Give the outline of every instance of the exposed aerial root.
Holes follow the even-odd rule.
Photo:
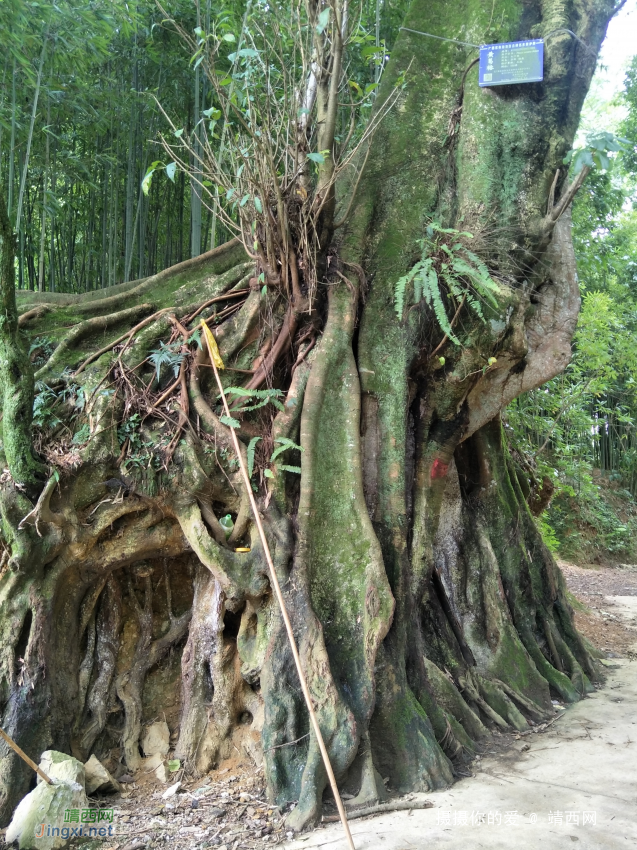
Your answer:
[[[42,522],[57,525],[61,525],[63,521],[62,517],[55,514],[51,511],[49,505],[52,494],[59,480],[59,476],[53,475],[48,480],[33,509],[19,522],[18,529],[21,530],[26,525],[32,522],[39,537],[43,537],[38,524]]]
[[[422,810],[432,808],[434,804],[430,801],[423,801],[414,800],[410,801],[398,801],[378,804],[360,809],[353,809],[348,806],[348,811],[347,816],[349,820],[370,816],[371,815],[397,811],[403,811]],[[339,816],[325,815],[322,818],[322,823],[339,822]]]
[[[88,336],[97,334],[109,328],[137,318],[153,309],[153,305],[148,303],[135,306],[106,316],[90,318],[75,326],[62,340],[43,367],[36,372],[36,380],[43,380],[54,374],[54,370],[62,365],[65,355],[81,341]]]
[[[83,666],[86,675],[90,676],[95,668],[96,674],[83,711],[84,721],[79,727],[74,739],[73,748],[84,762],[87,759],[97,738],[104,729],[111,700],[111,688],[115,671],[120,640],[120,631],[122,612],[121,590],[117,577],[113,574],[108,580],[100,602],[98,614],[93,613],[88,627],[89,635]],[[92,650],[95,656],[93,660]]]

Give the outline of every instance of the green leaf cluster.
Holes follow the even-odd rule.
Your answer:
[[[573,343],[573,357],[565,372],[545,385],[518,398],[507,409],[507,431],[515,453],[534,469],[535,479],[548,478],[555,486],[553,500],[539,523],[550,549],[558,545],[561,556],[588,561],[601,556],[633,561],[637,556],[637,158],[637,59],[627,74],[625,98],[628,114],[618,129],[621,136],[599,131],[588,137],[586,146],[567,158],[573,170],[592,169],[573,204],[573,238],[582,295],[582,306]]]
[[[579,174],[584,167],[606,170],[610,167],[611,161],[609,154],[626,150],[629,145],[629,140],[618,136],[611,132],[601,131],[589,135],[584,146],[570,151],[564,159],[564,164],[570,164],[573,176]]]

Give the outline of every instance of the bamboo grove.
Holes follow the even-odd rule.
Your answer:
[[[201,24],[209,30],[211,21],[223,34],[239,33],[246,10],[243,4],[173,2],[165,13],[151,0],[132,3],[98,1],[88,5],[70,0],[58,4],[38,2],[27,7],[18,0],[9,0],[0,11],[0,27],[9,41],[0,73],[0,176],[18,243],[16,280],[18,288],[43,291],[84,292],[147,276],[222,243],[232,235],[202,202],[201,189],[181,170],[170,180],[155,181],[146,196],[141,185],[149,166],[160,157],[159,135],[168,129],[167,115],[189,137],[213,104],[211,86],[174,26],[165,21],[168,13],[188,34]],[[355,68],[348,69],[352,77],[352,104],[378,78],[379,44],[395,34],[403,8],[369,7],[360,22],[360,45]],[[232,42],[226,41],[226,54],[232,54]],[[261,13],[256,7],[252,14],[257,21]]]

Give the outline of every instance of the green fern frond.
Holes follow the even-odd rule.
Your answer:
[[[419,272],[422,261],[419,261],[409,272],[398,280],[395,286],[395,296],[394,300],[396,313],[399,320],[402,320],[403,316],[406,288],[411,281]]]
[[[500,288],[493,280],[485,263],[474,253],[465,247],[463,245],[461,249],[474,266],[479,275],[482,284],[496,294],[500,294]]]
[[[466,302],[470,309],[472,309],[481,320],[484,320],[484,315],[482,310],[482,306],[477,298],[468,290]]]
[[[435,315],[439,325],[442,330],[455,345],[460,345],[460,342],[453,332],[449,319],[446,313],[445,306],[442,299],[439,286],[437,285],[431,288],[431,303],[433,307]]]
[[[181,346],[177,347],[167,345],[161,340],[159,348],[150,353],[149,359],[155,367],[156,379],[158,382],[160,378],[161,366],[166,365],[172,369],[176,378],[185,355],[181,350]]]
[[[247,454],[248,476],[250,478],[252,477],[254,466],[254,461],[256,444],[262,439],[259,435],[251,439],[247,448]]]
[[[303,448],[287,438],[278,438],[274,441],[280,444],[272,453],[270,459],[270,463],[273,463],[278,456],[285,451],[291,449],[303,452]]]
[[[435,274],[433,267],[433,260],[429,257],[418,263],[418,272],[414,277],[414,303],[419,303],[425,296],[429,276],[432,272]]]
[[[438,275],[432,263],[430,263],[428,271],[423,280],[423,297],[427,304],[431,305],[436,293],[438,293]]]
[[[234,409],[238,412],[245,412],[258,409],[270,403],[280,410],[284,410],[284,406],[279,399],[283,394],[281,390],[274,389],[258,390],[248,390],[242,387],[228,387],[225,394],[230,394],[239,397],[253,400],[254,404],[247,404]]]
[[[292,466],[284,464],[277,464],[277,470],[282,471],[286,471],[290,472],[301,475],[301,467]]]
[[[409,283],[414,282],[413,303],[418,303],[422,300],[432,308],[441,330],[456,346],[461,343],[453,332],[445,304],[443,290],[455,307],[463,300],[481,321],[485,320],[482,301],[497,309],[501,290],[499,285],[493,280],[485,263],[475,254],[458,241],[445,240],[442,236],[473,238],[471,233],[450,228],[443,228],[438,222],[432,222],[427,226],[425,237],[417,241],[422,250],[421,258],[408,273],[399,279],[395,285],[394,300],[397,316],[401,321],[408,302],[407,294]]]

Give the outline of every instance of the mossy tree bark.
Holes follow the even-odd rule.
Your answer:
[[[204,772],[239,743],[265,766],[269,795],[280,804],[299,801],[288,822],[298,830],[319,818],[326,779],[268,577],[205,357],[189,339],[200,315],[216,326],[226,384],[280,388],[283,408],[238,415],[244,446],[257,436],[255,486],[322,730],[339,780],[363,803],[383,796],[383,777],[394,790],[432,789],[452,782],[456,766],[491,729],[524,729],[550,714],[552,693],[570,701],[585,695],[598,675],[591,655],[574,628],[561,574],[540,538],[503,435],[499,412],[517,395],[550,379],[567,365],[579,301],[568,213],[554,216],[551,187],[569,149],[613,4],[607,0],[556,2],[503,0],[492,9],[477,1],[414,0],[404,26],[475,43],[485,41],[495,13],[502,42],[546,35],[545,82],[480,90],[470,50],[403,31],[382,80],[380,102],[405,73],[406,84],[394,111],[374,135],[346,225],[333,239],[315,312],[291,318],[285,298],[271,288],[264,293],[238,241],[143,281],[84,296],[21,295],[22,327],[35,344],[39,398],[51,402],[48,420],[36,432],[36,447],[56,471],[34,506],[10,476],[2,481],[3,574],[0,578],[2,653],[0,664],[3,726],[34,758],[48,746],[102,756],[118,748],[131,769],[138,765],[145,679],[167,663],[171,646],[180,652],[182,680],[177,752],[189,771]],[[474,234],[476,251],[502,285],[501,309],[480,320],[464,306],[455,315],[460,347],[444,337],[430,307],[422,301],[395,317],[395,283],[419,259],[418,241],[431,219]],[[30,777],[9,751],[0,758],[1,813],[6,821]],[[300,476],[268,460],[286,438],[303,449],[287,448],[286,466],[300,465]],[[171,346],[173,361],[157,362],[160,341]],[[234,532],[227,540],[218,518],[231,513]],[[568,191],[565,175],[557,177],[557,198]],[[12,471],[6,424],[3,450]]]
[[[15,293],[15,235],[11,226],[3,195],[0,199],[0,388],[2,395],[3,424],[2,429],[3,446],[10,474],[18,485],[33,491],[41,481],[44,470],[33,454],[31,435],[31,427],[34,393],[33,370],[18,329],[18,315]]]

